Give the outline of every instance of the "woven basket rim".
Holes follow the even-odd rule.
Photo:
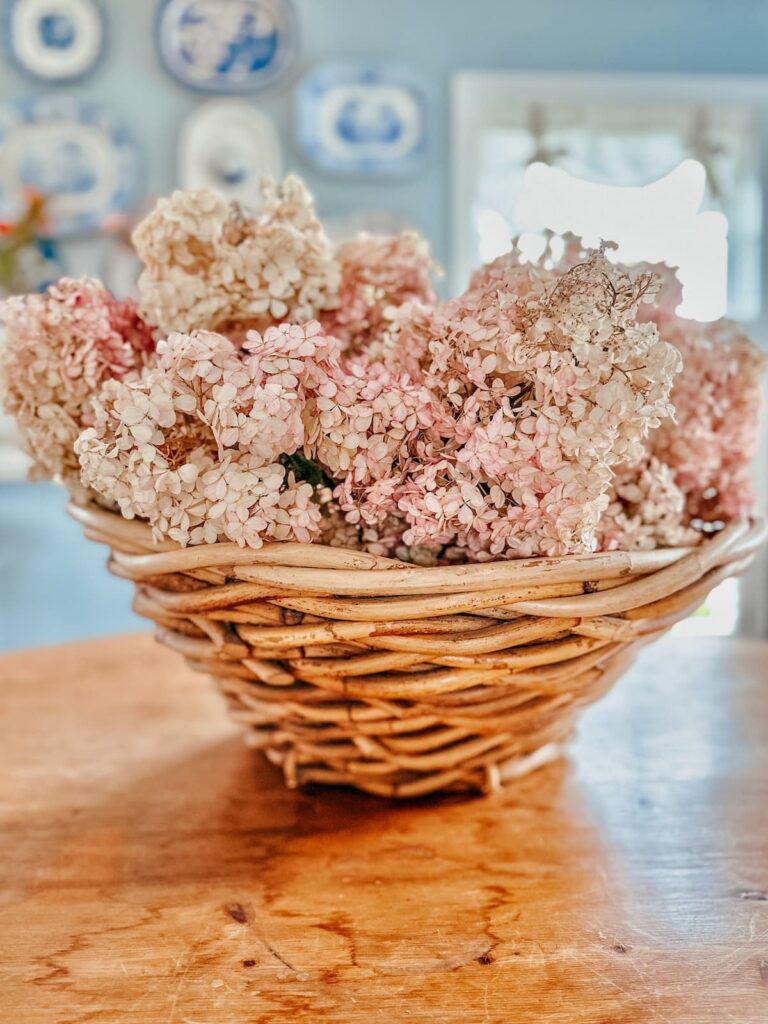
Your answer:
[[[354,598],[363,603],[368,599],[434,599],[446,596],[502,594],[510,589],[520,591],[520,600],[526,601],[525,587],[531,588],[530,600],[519,609],[529,615],[584,615],[611,614],[646,605],[751,558],[766,536],[766,522],[761,518],[732,524],[694,548],[661,549],[651,552],[614,552],[541,558],[501,560],[452,566],[423,567],[366,554],[357,550],[310,544],[286,543],[265,545],[259,549],[242,548],[229,542],[182,547],[172,542],[156,543],[146,522],[125,519],[118,513],[93,504],[69,504],[68,511],[83,527],[88,538],[111,546],[111,571],[137,582],[172,573],[209,573],[226,582],[261,586],[265,593]],[[557,594],[557,586],[582,585],[578,593]]]
[[[630,551],[623,549],[601,552],[488,560],[437,566],[422,566],[395,558],[373,555],[355,548],[317,543],[267,542],[257,549],[225,541],[185,546],[174,541],[154,539],[149,522],[138,518],[127,519],[117,510],[108,509],[91,500],[86,502],[70,500],[67,505],[67,513],[87,530],[111,533],[116,542],[122,540],[145,547],[148,554],[189,553],[190,563],[196,563],[195,553],[216,552],[211,556],[203,556],[206,565],[254,562],[259,564],[304,567],[361,569],[368,571],[373,568],[404,569],[410,572],[450,575],[462,570],[493,566],[548,567],[565,561],[583,563],[585,568],[611,562],[617,570],[651,572],[664,568],[704,548],[718,539],[728,536],[730,548],[734,542],[748,540],[751,550],[758,548],[768,534],[768,524],[762,514],[737,521],[704,539],[701,545],[658,548],[651,551]]]

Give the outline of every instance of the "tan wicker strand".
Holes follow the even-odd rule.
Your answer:
[[[638,649],[697,608],[716,584],[748,567],[766,532],[763,520],[734,524],[695,548],[636,553],[622,552],[424,568],[343,548],[301,544],[268,544],[256,552],[225,543],[181,549],[169,542],[156,543],[148,526],[92,504],[69,506],[88,537],[111,547],[109,569],[135,583],[135,611],[155,621],[157,640],[182,654],[194,669],[212,675],[252,745],[281,767],[288,785],[350,785],[383,797],[419,797],[439,790],[489,791],[558,756],[582,708],[602,696],[631,662]]]

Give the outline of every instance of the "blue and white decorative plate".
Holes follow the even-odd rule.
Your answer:
[[[139,178],[139,160],[137,148],[128,130],[114,120],[98,105],[67,96],[54,95],[28,98],[0,104],[0,148],[4,156],[0,164],[0,217],[10,217],[18,210],[24,189],[33,189],[49,199],[47,210],[52,236],[59,237],[86,234],[98,230],[107,216],[131,209],[137,197]]]
[[[253,91],[271,83],[288,65],[296,49],[297,28],[294,10],[290,0],[162,0],[157,25],[158,47],[162,61],[171,75],[188,87],[210,93],[238,94]]]
[[[184,122],[179,139],[179,184],[184,189],[209,189],[249,207],[258,208],[263,200],[261,182],[264,177],[279,179],[282,162],[278,133],[271,119],[245,98],[213,98],[197,107]]]
[[[6,0],[3,28],[6,48],[20,68],[31,75],[48,82],[70,82],[81,78],[93,69],[104,52],[106,32],[104,12],[98,0]]]
[[[308,158],[320,168],[333,173],[372,176],[404,176],[418,169],[426,150],[426,97],[421,85],[410,72],[382,65],[335,63],[321,66],[305,77],[299,85],[297,97],[297,142]]]

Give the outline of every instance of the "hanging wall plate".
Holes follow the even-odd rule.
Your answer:
[[[329,64],[316,69],[301,81],[297,97],[297,142],[308,158],[320,168],[333,173],[369,176],[405,176],[417,170],[426,150],[426,100],[421,86],[410,73],[396,68],[367,64]]]
[[[4,42],[11,56],[23,71],[48,82],[71,82],[84,76],[97,64],[104,51],[106,32],[104,12],[98,0],[6,0],[4,23]]]
[[[207,188],[249,206],[258,206],[261,200],[259,181],[266,176],[279,178],[281,173],[281,157],[279,140],[272,120],[243,99],[216,99],[203,104],[190,114],[183,126],[179,142],[179,179],[184,189]]]
[[[296,20],[291,0],[163,0],[159,9],[157,28],[157,40],[161,58],[168,72],[188,87],[206,92],[231,94],[251,92],[271,83],[287,66],[296,49]]]
[[[126,128],[115,121],[99,106],[70,97],[57,95],[31,98],[0,104],[0,146],[3,156],[0,166],[0,216],[11,216],[20,204],[24,189],[32,189],[49,198],[47,210],[50,234],[56,237],[86,234],[98,230],[108,215],[130,209],[137,197],[139,160],[136,147]]]

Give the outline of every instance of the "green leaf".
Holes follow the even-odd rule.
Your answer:
[[[307,458],[300,451],[292,454],[280,456],[280,461],[286,469],[293,472],[297,480],[305,481],[316,487],[334,487],[334,482],[317,462]]]

